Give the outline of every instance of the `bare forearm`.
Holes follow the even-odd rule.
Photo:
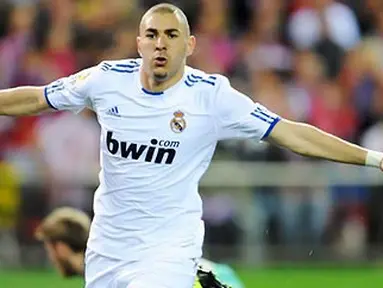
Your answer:
[[[43,88],[39,87],[29,87],[25,86],[27,87],[23,87],[1,90],[0,91],[0,115],[8,115],[13,116],[24,115],[28,115],[35,114],[44,110],[49,107],[45,100],[43,96]]]
[[[302,141],[302,145],[297,145],[295,152],[302,155],[313,157],[321,158],[333,161],[358,165],[365,165],[366,162],[367,150],[359,146],[343,140],[333,135],[327,133],[315,127],[304,124],[298,124],[297,129],[301,130],[296,133],[300,133]]]
[[[272,142],[274,142],[296,153],[306,156],[321,158],[333,161],[359,165],[365,165],[368,150],[327,133],[311,125],[284,120],[277,124],[270,136]]]

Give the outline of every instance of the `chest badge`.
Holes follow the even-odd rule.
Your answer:
[[[173,112],[174,118],[172,118],[170,122],[170,126],[171,130],[175,133],[179,133],[183,132],[186,128],[186,122],[184,118],[184,113],[180,111]]]

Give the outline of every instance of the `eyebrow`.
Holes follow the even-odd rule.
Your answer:
[[[176,32],[176,33],[180,33],[180,30],[179,30],[175,28],[169,28],[171,29],[166,29],[164,30],[165,34],[170,34]],[[146,34],[147,32],[151,33],[158,34],[158,29],[153,28],[149,28],[145,30]]]

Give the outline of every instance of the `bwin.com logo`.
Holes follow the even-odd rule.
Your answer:
[[[107,149],[111,154],[120,156],[123,158],[134,160],[142,160],[148,162],[159,164],[172,164],[176,155],[177,151],[176,149],[180,146],[180,142],[178,141],[151,139],[149,145],[133,143],[129,143],[125,141],[120,141],[114,138],[113,137],[113,132],[107,130],[106,141]]]

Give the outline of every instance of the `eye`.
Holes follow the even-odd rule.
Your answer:
[[[145,35],[147,37],[145,38],[154,39],[155,37],[155,35],[153,33],[149,33]]]
[[[173,33],[168,35],[169,39],[177,38],[179,36],[177,34]]]

